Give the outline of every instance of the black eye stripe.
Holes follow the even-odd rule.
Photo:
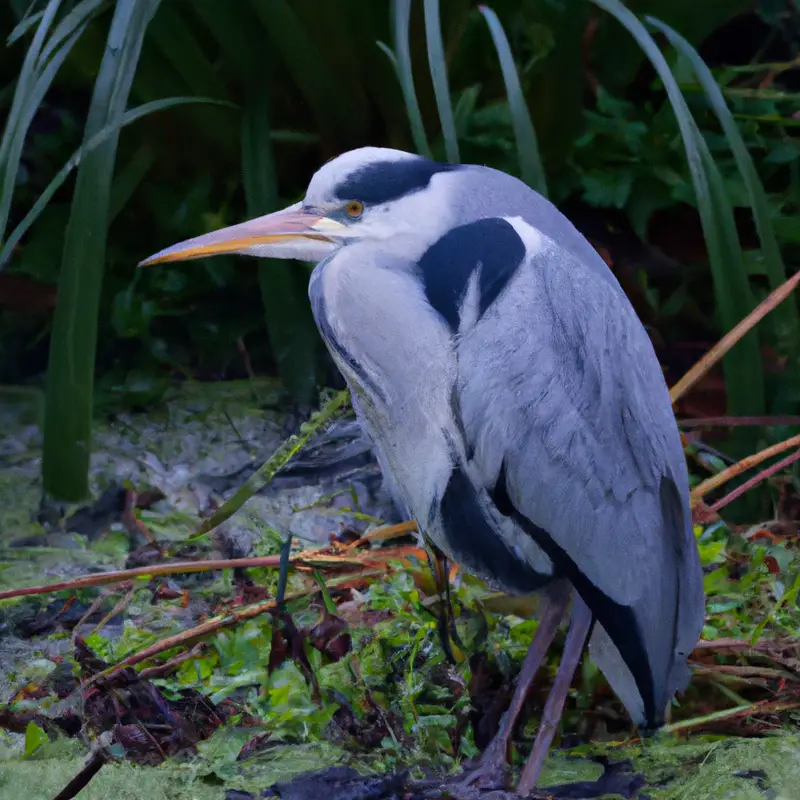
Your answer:
[[[423,158],[415,158],[376,162],[357,169],[336,187],[335,192],[336,197],[346,201],[356,198],[366,205],[379,205],[425,189],[434,175],[459,169],[459,166],[433,162]]]

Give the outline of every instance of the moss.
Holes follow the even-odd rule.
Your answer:
[[[795,734],[756,739],[732,738],[714,740],[701,738],[680,742],[665,737],[635,748],[624,749],[608,748],[604,754],[615,760],[631,759],[635,770],[646,775],[647,785],[644,790],[652,800],[694,800],[698,798],[724,798],[728,800],[797,800],[800,796],[800,735]],[[543,784],[560,783],[546,775]],[[547,763],[552,764],[562,756],[554,755]],[[577,752],[586,753],[587,748],[580,748]]]
[[[311,744],[289,744],[275,746],[239,764],[238,774],[230,780],[228,787],[241,789],[258,794],[276,782],[287,781],[301,774],[331,766],[349,764],[358,770],[359,766],[342,749],[323,742]]]
[[[685,798],[704,797],[724,797],[736,800],[771,797],[775,800],[789,800],[800,796],[800,734],[757,739],[726,739],[709,744],[704,755],[690,755],[688,745],[684,755],[681,747],[676,748],[673,762],[675,770],[668,792],[662,795],[654,791],[653,797]],[[652,782],[661,762],[663,771],[663,756],[655,751],[645,757],[647,773]]]
[[[194,777],[188,769],[171,765],[146,768],[120,762],[105,765],[84,790],[80,794],[81,800],[143,800],[224,800],[224,789],[219,786],[214,786]],[[84,763],[83,757],[72,756],[55,758],[0,762],[0,797],[30,800],[52,800],[80,771]]]

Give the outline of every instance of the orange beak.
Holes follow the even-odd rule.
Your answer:
[[[283,210],[202,235],[171,246],[140,262],[139,266],[148,266],[160,263],[182,261],[216,255],[235,253],[260,257],[291,258],[308,261],[320,261],[336,249],[338,245],[331,236],[344,225],[326,217],[320,211],[304,209],[298,203]]]

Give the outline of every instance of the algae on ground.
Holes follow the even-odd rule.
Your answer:
[[[645,773],[648,784],[641,790],[653,800],[705,800],[718,797],[727,800],[800,800],[800,734],[753,739],[692,740],[675,744],[665,740],[626,750],[611,749],[606,753],[612,760],[631,759],[635,770]],[[231,729],[221,731],[208,743],[202,743],[200,755],[181,763],[171,760],[159,767],[139,767],[126,762],[108,763],[81,793],[81,800],[141,800],[223,800],[225,789],[236,788],[258,793],[271,785],[328,765],[348,763],[359,768],[359,759],[328,743],[300,744],[281,743],[240,763],[234,757],[242,743],[253,735],[251,731]],[[0,797],[24,797],[28,800],[51,800],[80,770],[84,762],[76,742],[62,741],[42,748],[46,753],[27,760],[0,760]],[[542,786],[595,779],[602,770],[585,756],[585,748],[579,748],[581,755],[571,756],[569,752],[555,752],[547,761]],[[369,771],[369,754],[363,756],[361,768]]]
[[[631,758],[635,769],[644,773],[647,778],[646,794],[654,800],[704,800],[714,798],[729,800],[800,800],[800,734],[753,738],[720,738],[715,741],[699,738],[678,743],[665,739],[647,743],[635,752],[616,751],[608,754],[613,758]]]
[[[161,800],[223,800],[225,792],[223,786],[210,784],[194,776],[189,768],[168,763],[159,767],[139,767],[126,762],[113,762],[105,765],[79,796],[81,800]],[[0,798],[24,798],[28,800],[52,800],[82,769],[85,760],[78,756],[26,760],[0,761]]]

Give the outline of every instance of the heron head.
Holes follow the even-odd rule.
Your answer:
[[[364,241],[407,241],[419,240],[421,249],[449,227],[453,214],[449,176],[461,168],[452,165],[437,163],[403,151],[368,147],[345,153],[327,163],[313,176],[303,200],[280,211],[196,237],[171,246],[144,260],[141,265],[187,260],[226,253],[319,262],[343,246]]]

